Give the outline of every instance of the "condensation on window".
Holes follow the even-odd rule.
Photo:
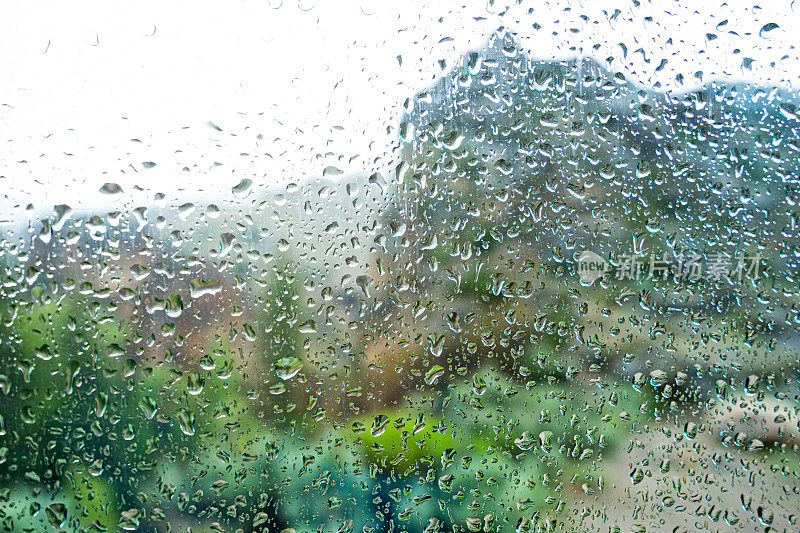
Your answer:
[[[0,76],[0,507],[1,531],[438,532],[797,531],[800,511],[800,290],[800,142],[798,138],[798,16],[793,1],[767,5],[624,2],[523,2],[401,3],[280,1],[97,6],[89,14],[58,2],[44,16],[29,5],[10,7],[1,41],[7,67]]]

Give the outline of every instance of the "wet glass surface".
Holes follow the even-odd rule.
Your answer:
[[[9,8],[0,141],[0,531],[320,531],[380,533],[399,531],[797,531],[799,510],[800,315],[797,48],[795,6],[622,4],[467,2],[463,5],[286,2],[126,6],[123,20],[101,5],[85,16],[58,4],[39,19],[30,7]]]

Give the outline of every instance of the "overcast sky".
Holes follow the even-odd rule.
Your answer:
[[[25,204],[33,203],[37,211],[50,211],[53,205],[131,207],[148,204],[159,191],[173,202],[213,195],[221,199],[232,198],[229,190],[243,178],[253,179],[255,188],[305,181],[320,175],[325,167],[336,166],[346,174],[383,168],[392,161],[403,100],[435,82],[467,50],[480,48],[500,25],[513,30],[533,58],[596,56],[644,86],[683,90],[710,79],[748,79],[797,89],[800,75],[800,17],[792,1],[769,0],[759,7],[751,2],[642,1],[640,8],[630,1],[530,2],[508,8],[499,1],[273,0],[216,2],[155,0],[131,2],[4,2],[0,10],[0,222],[26,219]],[[125,194],[110,197],[97,192],[106,181],[120,184]],[[684,75],[685,86],[675,85],[676,74]],[[749,70],[741,67],[746,57],[753,61]],[[147,170],[142,162],[157,163]]]

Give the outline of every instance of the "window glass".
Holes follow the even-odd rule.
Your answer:
[[[800,216],[797,17],[795,3],[595,2],[267,2],[96,5],[83,9],[61,3],[4,7],[0,175],[0,531],[458,532],[651,531],[798,531],[800,516],[800,335]]]

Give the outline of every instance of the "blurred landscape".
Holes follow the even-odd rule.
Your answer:
[[[352,177],[331,166],[318,178],[303,178],[261,195],[247,178],[231,191],[236,201],[169,203],[162,197],[135,209],[85,214],[53,201],[53,215],[0,233],[0,531],[320,531],[382,533],[397,531],[797,531],[800,515],[800,354],[798,96],[783,89],[711,82],[689,93],[661,93],[635,85],[594,60],[548,61],[527,58],[510,35],[500,29],[481,51],[470,53],[438,83],[407,100],[399,137],[403,157],[387,172]],[[674,270],[673,257],[729,258],[721,275],[687,279]],[[577,258],[588,249],[608,261],[609,272],[591,284],[581,281]],[[650,257],[669,258],[670,268],[656,276],[619,276],[631,255],[642,258],[646,275]],[[758,256],[760,270],[736,277],[737,259]],[[103,187],[111,197],[125,193],[111,182]]]

